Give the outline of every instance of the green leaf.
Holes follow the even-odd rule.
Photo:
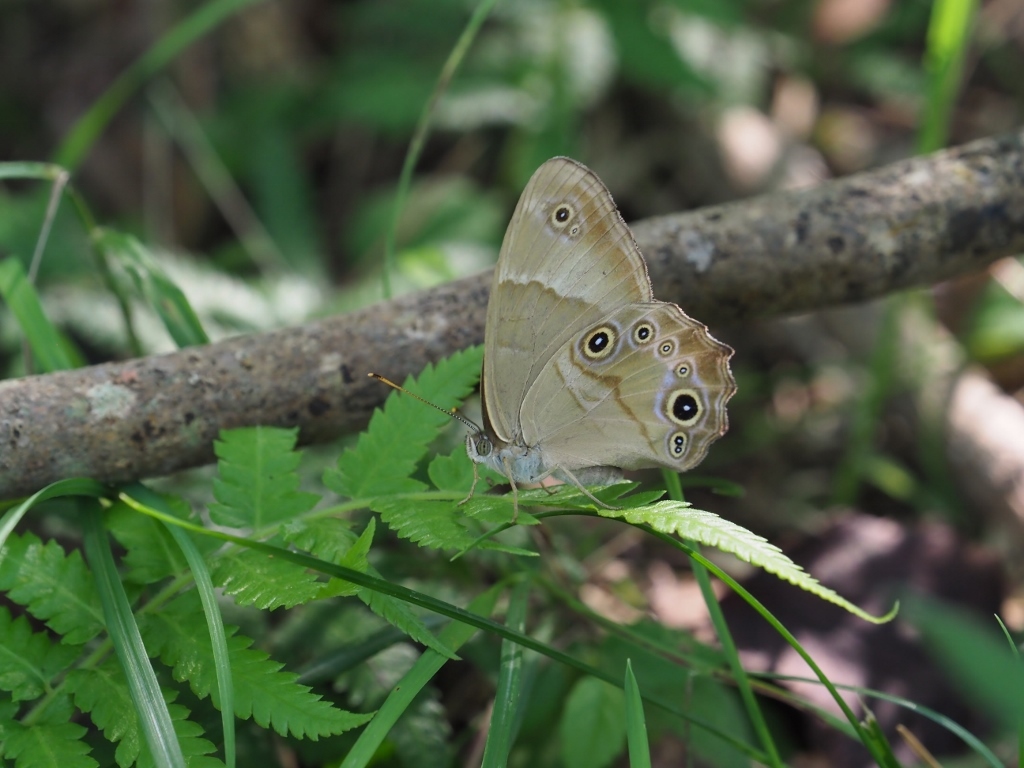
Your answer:
[[[991,618],[991,629],[986,629],[977,616],[966,612],[962,608],[916,596],[908,600],[907,616],[922,633],[926,647],[941,664],[942,668],[967,696],[1010,730],[1018,728],[1024,711],[1024,665],[1019,657],[995,631],[995,620]]]
[[[431,481],[438,490],[460,493],[467,493],[472,486],[474,475],[474,464],[462,446],[448,456],[438,455],[428,464],[428,475]],[[476,492],[481,492],[487,488],[489,483],[496,484],[507,484],[508,480],[485,465],[476,465],[478,481]]]
[[[624,685],[625,705],[625,719],[630,768],[651,768],[651,760],[642,697],[632,667],[631,661],[627,659]]]
[[[214,480],[214,495],[219,503],[211,504],[209,508],[211,518],[218,524],[237,528],[250,527],[258,531],[308,512],[320,499],[314,494],[298,491],[299,479],[296,471],[302,454],[294,450],[299,430],[262,427],[223,430],[215,445],[219,477]]]
[[[387,699],[368,725],[361,733],[342,763],[340,768],[353,768],[368,765],[396,723],[426,686],[448,660],[447,656],[426,650],[413,666],[392,689]],[[458,621],[452,621],[440,633],[439,640],[448,647],[457,650],[479,630],[469,625]],[[489,616],[503,590],[502,586],[494,586],[472,600],[467,609],[475,614]]]
[[[72,361],[65,351],[61,335],[46,316],[35,288],[27,279],[21,263],[16,258],[7,258],[0,262],[0,294],[17,320],[44,373],[70,369],[75,367]]]
[[[94,637],[104,628],[101,608],[93,577],[77,550],[66,556],[62,547],[53,540],[44,544],[32,532],[21,535],[11,535],[0,553],[0,588],[12,601],[25,606],[32,615],[43,621],[68,644],[82,644]]]
[[[79,649],[66,645],[56,645],[44,634],[34,633],[27,619],[23,616],[13,619],[7,608],[0,606],[0,689],[9,691],[14,701],[35,699],[46,691],[53,676],[62,671],[79,655]]]
[[[362,588],[359,593],[360,599],[376,614],[408,636],[413,640],[448,658],[456,658],[450,650],[443,645],[413,612],[409,605],[399,599]],[[370,574],[380,578],[380,574],[371,569]]]
[[[450,502],[439,502],[415,500],[399,497],[373,499],[370,506],[395,533],[422,546],[440,549],[463,550],[470,548],[477,540],[478,536],[469,530],[465,516]],[[512,518],[510,510],[506,515],[505,520]]]
[[[781,578],[802,589],[838,606],[871,623],[884,623],[894,618],[898,605],[882,618],[873,616],[821,584],[786,556],[780,549],[763,538],[734,523],[709,512],[690,508],[686,502],[662,501],[651,505],[635,509],[599,510],[599,514],[604,517],[622,519],[632,524],[644,524],[661,533],[676,536],[720,549]]]
[[[428,475],[431,481],[438,490],[466,493],[473,484],[473,463],[464,449],[460,448],[448,456],[440,455],[435,456],[428,466]]]
[[[125,580],[141,584],[151,584],[168,577],[179,575],[187,570],[187,560],[165,525],[149,516],[140,513],[121,501],[117,501],[107,512],[106,523],[109,531],[127,551],[122,561],[128,568]],[[164,497],[169,509],[180,519],[188,519],[191,513],[187,503],[178,498]],[[218,544],[215,540],[202,536],[191,536],[192,540],[201,551],[211,552]]]
[[[343,711],[334,707],[304,685],[297,683],[297,674],[282,671],[282,664],[271,660],[266,653],[251,648],[253,640],[237,633],[237,627],[227,626],[226,630],[235,694],[235,715],[241,718],[251,718],[264,727],[272,727],[278,734],[313,739],[342,733],[365,723],[372,716]],[[173,671],[175,679],[187,682],[195,695],[201,698],[213,697],[214,705],[219,706],[213,655],[196,596],[186,593],[166,606],[158,615],[147,615],[143,629],[147,644]]]
[[[95,768],[99,765],[89,754],[91,749],[83,739],[87,731],[84,727],[68,722],[60,724],[35,724],[28,726],[12,723],[6,727],[2,744],[3,757],[14,760],[17,768]]]
[[[579,680],[573,688],[567,700],[559,729],[560,735],[562,760],[566,768],[603,768],[611,763],[622,751],[625,744],[625,709],[622,691],[600,680],[590,677],[584,677]]]
[[[159,315],[166,329],[179,348],[208,344],[210,340],[184,294],[164,272],[154,254],[133,236],[102,228],[95,239],[96,246],[104,257],[123,268],[131,277],[139,293]]]
[[[526,677],[523,647],[506,637],[502,642],[499,671],[491,717],[481,768],[503,768],[507,765],[522,715],[522,694]],[[532,584],[529,580],[521,580],[513,589],[506,614],[506,624],[513,631],[520,633],[526,630],[526,618]]]
[[[161,766],[185,768],[184,754],[176,738],[172,719],[166,703],[162,697],[160,686],[115,564],[107,531],[103,526],[102,511],[98,501],[91,501],[89,506],[81,505],[85,513],[85,526],[84,547],[95,577],[108,635],[126,680],[133,707],[136,711],[145,743]]]
[[[145,746],[137,715],[128,692],[127,682],[120,667],[111,660],[95,668],[74,670],[68,675],[67,688],[73,695],[75,704],[80,710],[88,714],[95,725],[101,729],[106,739],[117,744],[115,759],[120,768],[128,768],[138,761],[138,767],[154,765],[152,758]],[[173,702],[177,695],[177,691],[162,689],[179,743],[189,768],[212,768],[223,765],[222,761],[206,756],[215,751],[214,745],[204,737],[202,727],[188,719],[189,709]]]
[[[190,711],[182,705],[169,702],[168,707],[172,720],[176,737],[186,761],[187,768],[224,768],[224,762],[211,755],[216,751],[215,745],[208,739],[204,737],[205,731],[199,723],[189,719]],[[159,768],[157,764],[148,752],[141,752],[136,768]]]
[[[336,563],[349,556],[349,552],[360,538],[351,529],[351,522],[335,517],[323,517],[310,519],[301,519],[290,521],[281,526],[281,532],[285,541],[321,559]],[[350,567],[357,568],[357,565],[346,563]]]
[[[337,518],[321,518],[313,520],[296,520],[282,526],[282,532],[286,541],[328,562],[336,563],[364,572],[368,563],[366,559],[376,523],[372,519],[364,532],[358,539],[349,528],[349,524]],[[331,578],[329,582],[321,585],[319,598],[357,595],[359,590],[357,586],[341,579]]]
[[[73,697],[76,707],[89,715],[93,723],[101,729],[107,741],[119,744],[114,757],[120,767],[130,766],[137,759],[142,743],[142,736],[139,730],[137,714],[132,704],[123,671],[112,658],[93,668],[76,669],[70,672],[66,682],[66,688]]]
[[[318,581],[317,575],[294,563],[272,557],[262,552],[251,550],[239,551],[235,550],[217,557],[211,570],[211,576],[215,584],[220,587],[240,605],[252,605],[264,610],[272,610],[283,606],[288,608],[317,599],[322,592],[322,583]]]
[[[375,411],[368,428],[359,438],[355,448],[346,450],[339,458],[337,468],[326,470],[324,484],[343,496],[357,498],[412,493],[426,489],[425,484],[410,477],[441,429],[452,421],[450,416],[401,393],[395,392],[388,397],[382,410]],[[476,347],[457,353],[433,366],[427,366],[417,379],[408,378],[403,386],[411,392],[442,407],[449,407],[467,396],[478,380],[482,359],[482,347]]]

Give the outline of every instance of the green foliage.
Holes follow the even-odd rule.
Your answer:
[[[54,724],[45,723],[26,726],[16,723],[5,724],[3,731],[3,756],[14,760],[17,768],[95,768],[100,765],[89,756],[89,746],[81,739],[86,733],[85,727],[69,722]]]
[[[825,117],[837,111],[828,88],[853,91],[858,113],[897,115],[890,132],[925,94],[927,111],[921,147],[943,142],[970,35],[974,3],[895,4],[874,32],[847,46],[807,37],[807,3],[783,2],[766,15],[744,0],[497,4],[455,75],[427,105],[461,28],[481,6],[454,0],[337,4],[308,25],[322,35],[313,45],[290,45],[288,25],[266,45],[236,44],[252,0],[213,0],[174,24],[87,109],[56,154],[75,172],[122,106],[181,53],[229,19],[216,97],[194,116],[169,86],[147,89],[160,125],[208,189],[209,205],[184,173],[175,175],[175,238],[233,228],[228,244],[203,240],[204,268],[194,286],[176,284],[171,260],[130,229],[151,226],[150,211],[122,210],[120,228],[97,227],[84,201],[69,185],[55,219],[43,221],[46,189],[0,191],[0,252],[27,257],[40,229],[54,225],[46,258],[31,280],[13,257],[0,263],[0,296],[21,333],[0,321],[0,342],[12,369],[25,337],[42,372],[81,363],[64,335],[114,358],[145,353],[145,319],[179,346],[204,343],[210,335],[199,318],[231,316],[230,331],[322,312],[321,283],[343,263],[365,271],[343,303],[377,298],[367,289],[393,208],[400,149],[425,113],[435,128],[396,232],[402,288],[473,271],[491,260],[512,203],[529,173],[552,154],[615,153],[608,167],[636,178],[706,175],[677,138],[694,123],[710,125],[739,102],[767,113],[772,87],[825,74],[813,87]],[[232,713],[288,738],[274,746],[319,756],[302,762],[345,766],[447,764],[453,751],[451,727],[434,680],[456,648],[480,675],[521,696],[519,708],[500,695],[492,719],[509,743],[487,743],[491,759],[527,765],[604,765],[622,749],[620,685],[627,658],[637,667],[625,719],[646,708],[651,734],[672,730],[710,765],[773,763],[758,751],[722,653],[662,627],[608,625],[546,581],[549,573],[576,590],[611,519],[647,526],[681,547],[680,538],[718,547],[864,616],[757,536],[715,516],[625,485],[593,491],[618,510],[601,509],[575,488],[520,491],[520,528],[558,515],[579,514],[569,538],[554,524],[532,539],[510,527],[513,500],[487,491],[488,472],[462,507],[476,473],[461,446],[451,447],[448,416],[397,395],[322,479],[342,502],[304,478],[293,431],[256,428],[224,432],[216,447],[220,471],[211,488],[175,478],[167,484],[192,502],[170,496],[157,505],[113,495],[103,521],[122,549],[120,571],[187,765],[217,765],[211,707],[220,707],[225,674],[233,689]],[[18,765],[97,765],[89,746],[107,739],[119,766],[153,764],[124,675],[111,654],[93,574],[78,552],[26,532],[0,543],[0,590],[27,615],[0,612],[0,756]],[[1010,726],[1020,720],[1020,701],[998,686],[1020,667],[941,614],[920,619],[923,631],[977,696]],[[912,484],[879,480],[884,461],[874,454],[884,371],[873,369],[841,496],[852,503],[865,479],[895,497],[915,496]],[[970,337],[973,350],[984,359],[1008,356],[1021,348],[1020,301],[1000,290],[983,302]],[[254,540],[291,548],[391,586],[414,583],[422,592],[396,596],[216,537],[197,520],[243,530]],[[504,625],[449,624],[435,639],[412,600],[447,591],[453,607],[468,603],[484,583],[496,585],[469,604],[476,615],[490,616],[513,580],[518,590]],[[478,349],[424,372],[415,390],[447,408],[471,391],[480,365]],[[181,542],[190,542],[215,580],[219,603],[201,605]],[[4,162],[0,178],[57,182],[63,167]],[[293,669],[349,655],[312,688]],[[231,613],[225,632],[230,664],[217,663],[209,634]],[[271,761],[267,735],[247,726],[247,753]],[[377,700],[386,702],[352,747],[338,735],[362,723]],[[27,125],[20,94],[0,95],[1,106]],[[927,79],[915,60],[931,12]],[[821,139],[786,135],[785,144],[816,155]],[[217,279],[206,317],[191,292]],[[63,311],[69,294],[102,331]],[[859,731],[883,753],[888,747],[876,724]],[[246,68],[266,53],[283,56],[264,70]],[[284,265],[305,278],[299,302]],[[395,657],[407,663],[408,673],[381,674]],[[68,516],[57,519],[62,542],[69,542]],[[151,198],[120,190],[109,199]],[[510,651],[499,662],[493,635]],[[121,327],[105,311],[116,301]],[[319,754],[298,740],[321,740]],[[977,69],[999,72],[981,55]],[[2,19],[24,12],[15,3]],[[600,641],[586,630],[604,626]]]
[[[782,553],[780,549],[763,538],[734,523],[711,513],[690,508],[685,502],[664,501],[634,509],[614,510],[599,510],[603,517],[621,518],[634,525],[648,525],[656,531],[717,548],[776,575],[802,589],[837,605],[865,620],[875,623],[885,623],[896,615],[896,606],[883,617],[874,617],[822,585]]]
[[[22,605],[35,617],[45,622],[50,629],[62,637],[63,642],[75,645],[82,644],[96,636],[103,628],[102,613],[93,578],[78,550],[69,554],[55,541],[43,542],[32,533],[13,535],[8,539],[0,559],[0,588],[10,600]]]
[[[138,764],[139,768],[154,764],[139,726],[138,716],[128,692],[127,685],[120,667],[111,660],[92,668],[75,670],[68,675],[67,687],[79,709],[88,714],[93,723],[109,741],[116,743],[115,761],[123,768]],[[216,748],[204,735],[200,725],[188,719],[190,711],[182,705],[173,703],[175,691],[164,691],[179,745],[190,768],[213,768],[224,765],[221,761],[209,756]]]
[[[355,448],[346,450],[339,459],[336,469],[328,470],[323,477],[325,485],[343,496],[365,499],[381,495],[391,496],[425,490],[426,484],[411,476],[442,428],[452,422],[451,416],[429,407],[411,397],[393,396],[388,398],[383,409],[375,411],[368,429],[360,436]],[[482,347],[455,353],[443,366],[428,366],[414,382],[411,377],[405,383],[405,388],[421,398],[444,407],[449,407],[467,396],[475,384],[482,362]]]
[[[270,526],[292,519],[309,511],[319,500],[315,494],[298,491],[299,480],[296,471],[301,457],[294,450],[299,431],[253,427],[225,432],[215,445],[218,462],[219,477],[214,481],[214,495],[218,502],[209,506],[211,518],[220,525],[263,531]]]
[[[78,649],[71,646],[54,644],[46,635],[32,632],[27,618],[23,616],[13,619],[7,609],[0,605],[0,637],[4,638],[3,653],[0,657],[0,690],[10,691],[13,701],[36,699],[48,689],[50,680],[69,665],[78,656]]]
[[[296,683],[298,675],[282,670],[283,665],[270,659],[265,652],[251,648],[253,640],[237,633],[237,628],[227,626],[228,645],[235,696],[235,715],[244,719],[252,718],[262,727],[271,727],[279,734],[312,739],[344,732],[367,721],[370,716],[340,711],[311,691],[309,687]],[[185,681],[198,698],[212,697],[215,706],[218,702],[213,656],[202,618],[195,600],[187,594],[172,602],[156,615],[146,617],[142,630],[148,648],[172,669],[176,680]]]
[[[560,726],[562,758],[566,768],[605,768],[618,756],[625,744],[625,709],[622,691],[595,678],[582,678],[574,686],[567,699]]]
[[[21,263],[12,257],[0,261],[0,295],[13,312],[44,372],[49,372],[68,369],[74,367],[71,358],[64,349],[64,344],[59,333],[45,314],[37,292],[27,279]]]

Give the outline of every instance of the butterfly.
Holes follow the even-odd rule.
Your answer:
[[[495,271],[487,310],[481,386],[483,425],[467,436],[466,447],[470,458],[508,478],[515,494],[519,483],[537,483],[549,477],[573,484],[604,507],[584,486],[615,482],[623,471],[662,466],[679,472],[696,466],[728,426],[726,404],[737,388],[728,363],[734,350],[713,338],[703,324],[690,318],[675,304],[655,300],[643,257],[604,184],[591,170],[568,158],[558,157],[543,163],[528,182],[507,229]]]

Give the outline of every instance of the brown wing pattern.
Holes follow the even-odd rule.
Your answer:
[[[544,365],[523,403],[523,430],[527,445],[539,445],[543,449],[546,466],[574,470],[596,466],[611,466],[629,469],[664,466],[681,472],[701,462],[712,442],[725,433],[728,425],[726,403],[736,389],[728,364],[733,350],[712,338],[704,325],[686,316],[676,305],[662,302],[649,302],[621,307],[580,330]],[[589,339],[601,331],[610,335],[612,341],[596,353],[586,347]]]
[[[487,419],[496,436],[507,443],[521,432],[520,406],[553,356],[584,329],[616,308],[653,299],[643,258],[606,188],[593,172],[568,158],[555,158],[542,165],[527,184],[507,230],[493,280],[487,315],[483,385]]]

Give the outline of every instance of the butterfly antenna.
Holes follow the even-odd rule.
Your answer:
[[[371,372],[367,375],[411,397],[442,412],[459,421],[476,433],[481,433],[482,429],[469,419],[456,412],[455,408],[448,410],[410,391],[381,375]]]

